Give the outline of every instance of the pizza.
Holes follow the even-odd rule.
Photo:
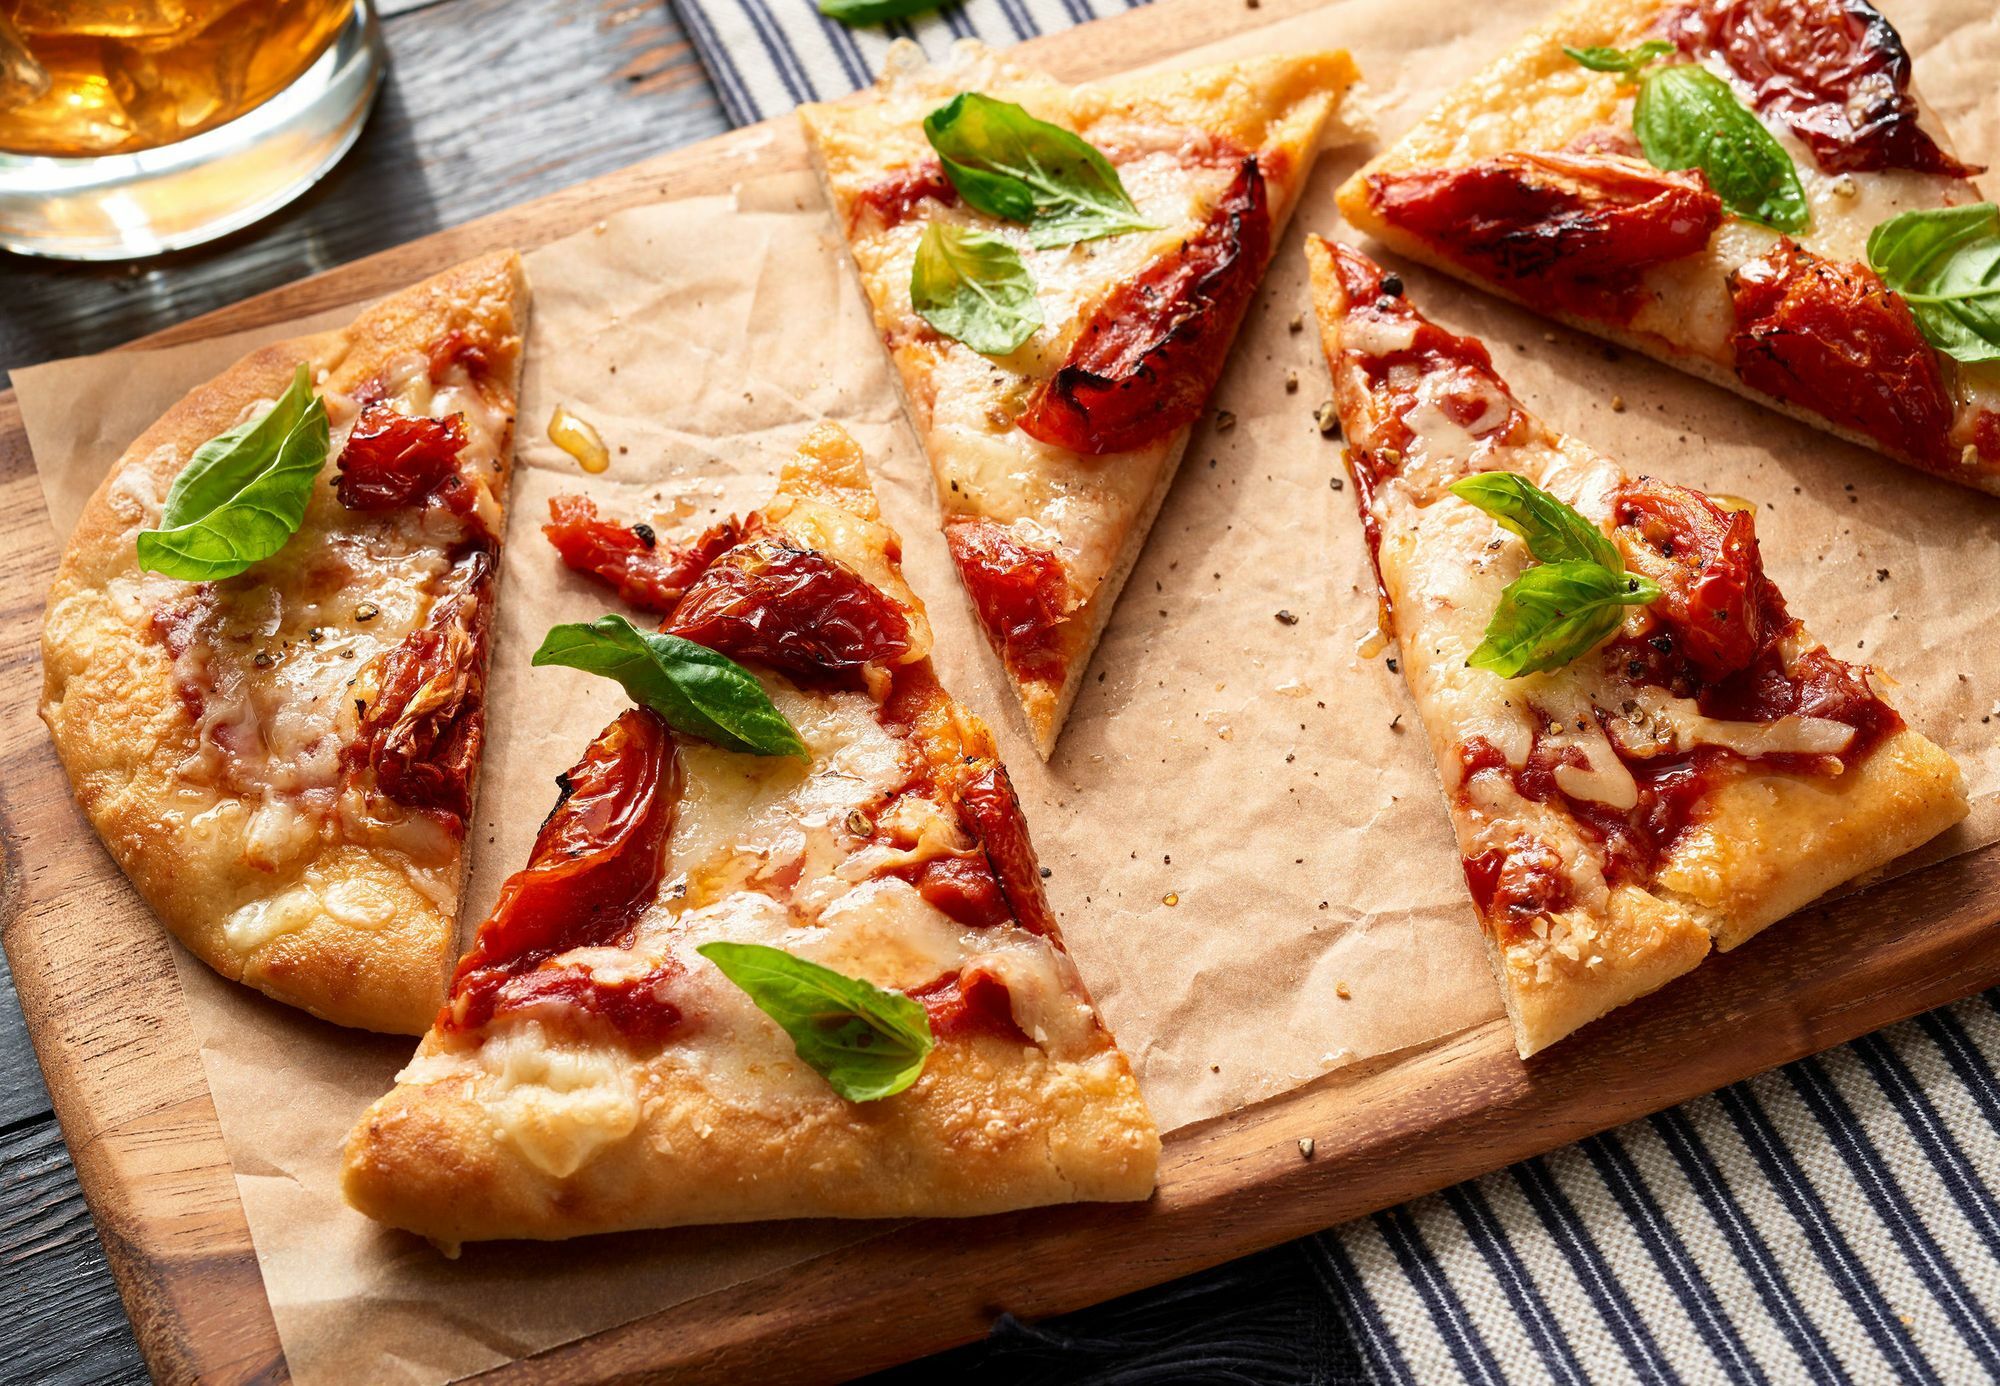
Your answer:
[[[440,1001],[453,953],[465,841],[482,741],[486,671],[527,299],[521,263],[511,251],[472,260],[372,306],[346,328],[266,346],[183,398],[128,448],[90,500],[65,548],[45,612],[43,717],[83,810],[129,878],[177,938],[219,973],[338,1024],[421,1034]]]
[[[966,1215],[1080,1199],[1143,1199],[1151,1190],[1160,1142],[1125,1059],[1101,1021],[1062,943],[1015,795],[986,727],[943,692],[931,670],[925,609],[901,578],[899,539],[881,523],[857,445],[836,426],[812,432],[767,507],[679,545],[566,500],[551,527],[568,562],[652,603],[679,589],[659,633],[639,634],[622,615],[551,632],[536,658],[617,676],[636,698],[567,772],[526,867],[506,882],[414,1059],[350,1135],[343,1173],[348,1201],[369,1216],[444,1243],[774,1218]]]
[[[1960,159],[1912,86],[1909,57],[1893,27],[1864,0],[1579,0],[1538,28],[1343,185],[1338,202],[1347,220],[1399,252],[1577,327],[1629,346],[1900,461],[1955,482],[2000,494],[2000,215],[1971,182],[1981,169]]]
[[[1657,478],[1637,476],[1529,413],[1500,381],[1482,344],[1434,325],[1410,304],[1400,280],[1349,248],[1309,238],[1313,295],[1347,446],[1347,465],[1379,586],[1382,613],[1435,758],[1488,951],[1523,1058],[1695,967],[1712,947],[1731,950],[1792,910],[1934,837],[1968,812],[1958,767],[1884,700],[1874,671],[1840,661],[1806,631],[1763,568],[1751,508]]]
[[[1020,700],[1035,746],[1049,756],[1117,596],[1135,561],[1312,164],[1324,126],[1357,74],[1345,52],[1257,58],[1197,70],[1068,87],[966,42],[947,65],[929,67],[911,44],[894,47],[879,84],[853,100],[800,108],[818,166],[931,467],[947,545],[975,613]]]

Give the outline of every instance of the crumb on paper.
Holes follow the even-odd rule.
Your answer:
[[[1310,1137],[1304,1137],[1297,1140],[1297,1147],[1302,1158],[1308,1160],[1312,1159],[1316,1148],[1314,1139]]]

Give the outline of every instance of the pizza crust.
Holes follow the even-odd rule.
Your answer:
[[[317,392],[346,392],[394,358],[418,351],[455,326],[487,349],[494,375],[512,399],[519,369],[520,323],[527,291],[518,256],[505,251],[468,262],[365,311],[351,327],[263,347],[183,398],[133,443],[84,507],[52,585],[43,633],[44,691],[41,711],[81,807],[134,885],[178,939],[221,974],[336,1023],[398,1033],[422,1033],[438,1006],[453,948],[463,855],[421,889],[393,858],[352,846],[322,846],[283,879],[246,861],[246,840],[257,827],[254,806],[184,773],[200,752],[199,734],[176,690],[172,661],[126,590],[140,578],[133,543],[193,450],[284,390],[300,362],[313,368]],[[297,918],[252,947],[233,945],[226,931],[232,913],[310,874],[319,909],[300,898]],[[336,472],[330,456],[313,505],[325,514]],[[512,447],[503,445],[493,491],[503,495]]]
[[[1057,1062],[1033,1047],[977,1036],[939,1044],[916,1083],[902,1094],[865,1105],[845,1102],[827,1088],[818,1101],[772,1100],[760,1090],[725,1097],[695,1058],[668,1053],[641,1066],[632,1091],[631,1126],[566,1174],[559,1159],[538,1165],[476,1095],[479,1078],[403,1085],[373,1107],[348,1141],[342,1185],[350,1204],[376,1219],[447,1244],[501,1237],[547,1239],[634,1228],[802,1217],[868,1218],[977,1215],[1074,1200],[1142,1200],[1152,1189],[1159,1144],[1124,1057],[1113,1048],[1083,1062]],[[628,1113],[614,1101],[610,1123],[623,1126]]]

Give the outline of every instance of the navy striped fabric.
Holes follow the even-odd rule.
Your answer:
[[[1965,1382],[2000,1378],[2000,1004],[1991,993],[1557,1152],[1210,1274],[1036,1329],[1005,1320],[989,1344],[946,1360],[971,1379],[1098,1382],[1277,1381],[1480,1382]],[[937,58],[960,36],[1004,44],[1099,17],[1142,0],[966,0],[919,19],[854,32],[819,16],[811,0],[674,0],[732,119],[745,124],[867,84],[893,38],[911,38]],[[1359,1351],[1325,1329],[1337,1309]],[[1301,1294],[1300,1258],[1326,1294]],[[934,1380],[937,1361],[906,1369]]]

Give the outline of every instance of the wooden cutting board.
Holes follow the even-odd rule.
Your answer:
[[[1527,1066],[1517,1060],[1503,1021],[1345,1070],[1296,1093],[1178,1132],[1167,1141],[1157,1197],[1145,1205],[1049,1209],[952,1225],[916,1224],[488,1373],[511,1383],[650,1378],[790,1382],[859,1374],[979,1337],[1002,1309],[1030,1319],[1067,1311],[1221,1262],[1506,1165],[2000,982],[2000,844],[1812,910]],[[40,614],[58,555],[13,394],[0,393],[0,907],[0,930],[50,1093],[139,1341],[158,1380],[281,1381],[287,1373],[165,939],[79,814],[38,717]],[[806,166],[797,126],[787,118],[709,141],[291,285],[132,344],[152,348],[282,321],[382,294],[490,247],[543,245],[628,206],[725,190],[746,177]],[[1312,0],[1163,0],[1159,5],[1023,46],[1033,61],[1074,80],[1139,66],[1314,7]]]

